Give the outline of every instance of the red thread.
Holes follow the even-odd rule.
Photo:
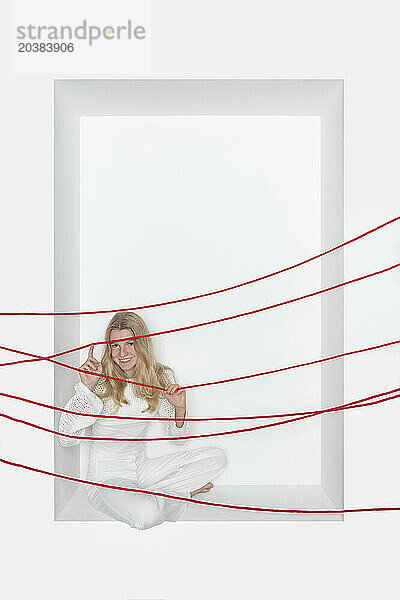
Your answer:
[[[321,359],[318,359],[304,363],[300,363],[253,374],[209,382],[178,387],[178,389],[189,389],[231,382],[262,376],[268,375],[284,371],[325,362],[331,360],[369,351],[398,344],[400,340],[396,340],[386,343],[335,355]],[[130,381],[104,374],[101,377],[115,380],[127,383],[139,385],[143,387],[148,387],[165,391],[164,388],[133,381]],[[74,371],[81,372],[89,374],[98,375],[98,373],[83,370],[57,361],[49,360],[49,361]],[[5,347],[0,346],[0,349],[4,349],[16,353],[20,353],[25,355],[29,353]],[[37,355],[28,354],[40,359],[47,360],[50,357],[39,357]],[[2,363],[0,366],[4,366],[8,363]]]
[[[176,421],[176,417],[145,417],[129,416],[111,415],[84,413],[73,411],[63,408],[45,404],[22,397],[10,394],[4,392],[0,392],[0,396],[16,399],[34,405],[69,414],[100,418],[127,420],[164,421]],[[302,412],[284,413],[261,415],[248,415],[225,417],[184,417],[186,421],[202,422],[207,421],[228,421],[241,420],[266,419],[297,416],[311,413],[316,411],[304,411]],[[348,403],[351,404],[368,400],[384,395],[390,394],[400,390],[400,388],[394,388],[394,389],[367,397],[361,400]]]
[[[278,307],[321,294],[350,284],[391,270],[400,266],[400,262],[389,267],[327,288],[292,299],[250,311],[214,320],[168,330],[129,337],[118,340],[113,340],[113,342],[131,340],[167,334],[192,329],[251,315],[274,308]],[[36,355],[36,358],[27,359],[20,361],[16,361],[5,363],[1,363],[0,366],[9,366],[15,364],[45,360],[52,362],[79,372],[98,375],[99,374],[81,370],[51,359],[57,356],[74,352],[91,346],[111,343],[106,341],[94,342],[52,355],[47,357],[43,357]],[[32,356],[32,354],[1,346],[0,349],[6,350],[20,354]],[[101,376],[121,381],[125,380],[106,375]],[[146,385],[148,387],[155,389],[164,389],[157,386]],[[128,382],[140,385],[145,385],[138,382]]]
[[[362,349],[360,349],[315,360],[303,363],[299,363],[294,365],[290,365],[286,367],[279,368],[253,374],[209,382],[184,386],[178,389],[189,389],[198,388],[206,386],[215,385],[248,379],[251,378],[273,374],[306,366],[309,366],[340,358],[381,348],[386,347],[400,343],[400,340],[394,340],[394,341]]]
[[[62,479],[106,488],[157,496],[203,505],[240,510],[261,512],[280,513],[313,514],[337,514],[363,512],[390,511],[399,511],[400,507],[374,507],[347,509],[319,510],[267,508],[261,507],[245,506],[211,502],[176,496],[159,492],[129,488],[85,480],[77,478],[50,472],[19,463],[17,463],[0,458],[0,462],[5,464],[48,475]]]
[[[378,404],[400,397],[400,394],[395,395],[371,402],[366,402],[366,400],[388,394],[389,392],[384,392],[370,397],[329,408],[312,411],[303,412],[301,416],[273,423],[270,423],[248,428],[203,434],[184,436],[175,436],[147,438],[123,438],[79,436],[61,433],[11,416],[0,412],[0,416],[15,422],[26,425],[46,432],[73,439],[86,440],[117,441],[133,442],[178,440],[185,439],[195,439],[207,437],[214,437],[252,431],[260,430],[301,420],[326,413]],[[102,418],[100,414],[95,416]]]
[[[283,273],[308,263],[346,246],[370,234],[399,220],[400,216],[392,219],[351,239],[321,253],[290,266],[257,278],[218,290],[210,292],[204,293],[189,297],[140,306],[129,308],[113,309],[94,311],[66,312],[1,312],[0,316],[20,316],[25,315],[34,316],[49,315],[68,316],[110,313],[117,312],[141,310],[185,302],[226,292],[245,286],[256,283],[279,274]]]
[[[262,376],[273,374],[280,372],[321,363],[331,360],[369,351],[398,344],[400,340],[395,340],[386,343],[335,355],[307,362],[270,370],[253,374],[209,382],[184,386],[180,386],[178,390],[186,389],[190,389],[219,384],[232,382]],[[50,357],[42,357],[6,347],[0,346],[0,348],[15,353],[33,356],[40,360],[45,360],[74,371],[89,374],[98,375],[98,373],[87,371],[56,361],[50,359]],[[148,387],[165,391],[165,388],[150,385],[134,381],[130,381],[104,374],[101,377],[115,380],[127,383],[139,385],[143,387]],[[6,366],[9,364],[19,364],[19,362],[30,362],[28,361],[18,361],[15,363],[6,363],[0,364],[0,366]]]

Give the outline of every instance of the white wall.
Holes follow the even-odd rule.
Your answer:
[[[228,597],[238,599],[246,595],[291,598],[383,597],[390,599],[398,597],[398,513],[348,515],[343,523],[181,523],[138,534],[122,524],[52,523],[52,479],[45,476],[1,465],[1,493],[2,585],[6,597],[20,599],[40,589],[42,598],[163,598],[168,599]],[[399,202],[398,155],[400,90],[397,74],[397,20],[393,1],[379,4],[299,2],[259,3],[203,2],[201,10],[195,10],[192,2],[152,2],[152,76],[191,77],[345,78],[346,151],[346,238],[398,213]],[[10,75],[5,51],[1,56],[5,94],[1,98],[2,149],[7,166],[2,176],[4,225],[0,241],[2,277],[7,287],[0,300],[2,310],[52,310],[52,203],[51,76]],[[399,505],[400,483],[398,472],[400,406],[396,400],[385,406],[349,411],[345,415],[346,506]],[[346,345],[347,349],[399,338],[399,275],[393,272],[346,291]],[[399,385],[399,350],[391,349],[346,360],[346,396],[350,400]],[[1,424],[1,454],[6,458],[52,470],[52,437],[3,420]],[[351,277],[398,261],[400,232],[398,224],[346,252],[346,277]],[[52,349],[52,319],[40,317],[1,318],[2,344],[44,354]],[[0,370],[1,390],[52,403],[52,366],[27,364]],[[50,412],[1,398],[3,411],[52,427]],[[9,353],[1,352],[1,362],[12,359]]]
[[[320,161],[320,117],[307,116],[202,116],[86,117],[81,118],[81,282],[81,310],[138,306],[218,289],[271,272],[321,252]],[[161,361],[174,367],[179,381],[188,384],[217,380],[278,368],[321,356],[321,297],[307,302],[204,328],[154,338],[155,349]],[[240,435],[189,441],[186,448],[213,445],[224,448],[228,459],[227,469],[215,484],[320,484],[321,474],[320,419],[316,418],[301,424]],[[188,400],[191,416],[215,416],[261,414],[320,408],[321,404],[320,366],[278,375],[188,391]],[[139,312],[154,332],[256,309],[321,288],[320,260],[299,271],[212,298]],[[112,315],[89,316],[81,320],[81,344],[103,339],[105,327]],[[252,426],[254,422],[193,424],[192,434]],[[148,443],[149,456],[177,448]],[[102,346],[96,349],[100,359]]]

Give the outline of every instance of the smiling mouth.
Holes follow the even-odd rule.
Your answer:
[[[127,363],[131,361],[132,359],[131,358],[124,360],[125,359],[120,359],[120,362],[125,363]]]

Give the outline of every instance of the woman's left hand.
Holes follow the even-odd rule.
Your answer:
[[[165,395],[168,401],[176,408],[186,408],[186,390],[179,389],[181,390],[177,391],[180,387],[176,384],[169,384],[165,389]]]

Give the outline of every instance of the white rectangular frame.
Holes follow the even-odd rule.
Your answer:
[[[323,250],[343,242],[344,229],[343,168],[344,80],[277,80],[119,79],[67,79],[54,81],[54,311],[79,311],[80,283],[79,214],[80,190],[80,116],[182,115],[318,115],[321,120],[321,237]],[[282,508],[343,509],[343,413],[324,415],[321,421],[321,484],[289,486],[276,485],[255,487],[268,487],[269,506]],[[54,478],[54,519],[63,521],[88,520],[109,520],[89,506],[83,493],[83,485]],[[344,341],[343,326],[344,321],[343,288],[321,296],[322,333],[321,338],[322,357],[342,353]],[[201,506],[191,505],[181,520],[201,521],[208,520],[318,520],[331,521],[344,520],[341,514],[314,514],[260,513],[207,508],[205,512]],[[326,408],[343,402],[343,359],[327,362],[321,366],[321,405]],[[80,345],[79,317],[54,317],[54,353]],[[62,448],[55,438],[54,462],[55,472],[80,477],[80,447]],[[342,250],[321,259],[322,288],[343,281],[344,271]],[[64,406],[76,377],[72,371],[54,365],[54,393],[56,406]],[[258,496],[249,486],[229,486],[236,489],[227,490],[225,485],[224,497],[234,498],[238,504],[249,504],[248,498]],[[73,366],[79,366],[79,352],[63,356],[63,361]],[[55,410],[54,426],[57,430],[59,413]]]

